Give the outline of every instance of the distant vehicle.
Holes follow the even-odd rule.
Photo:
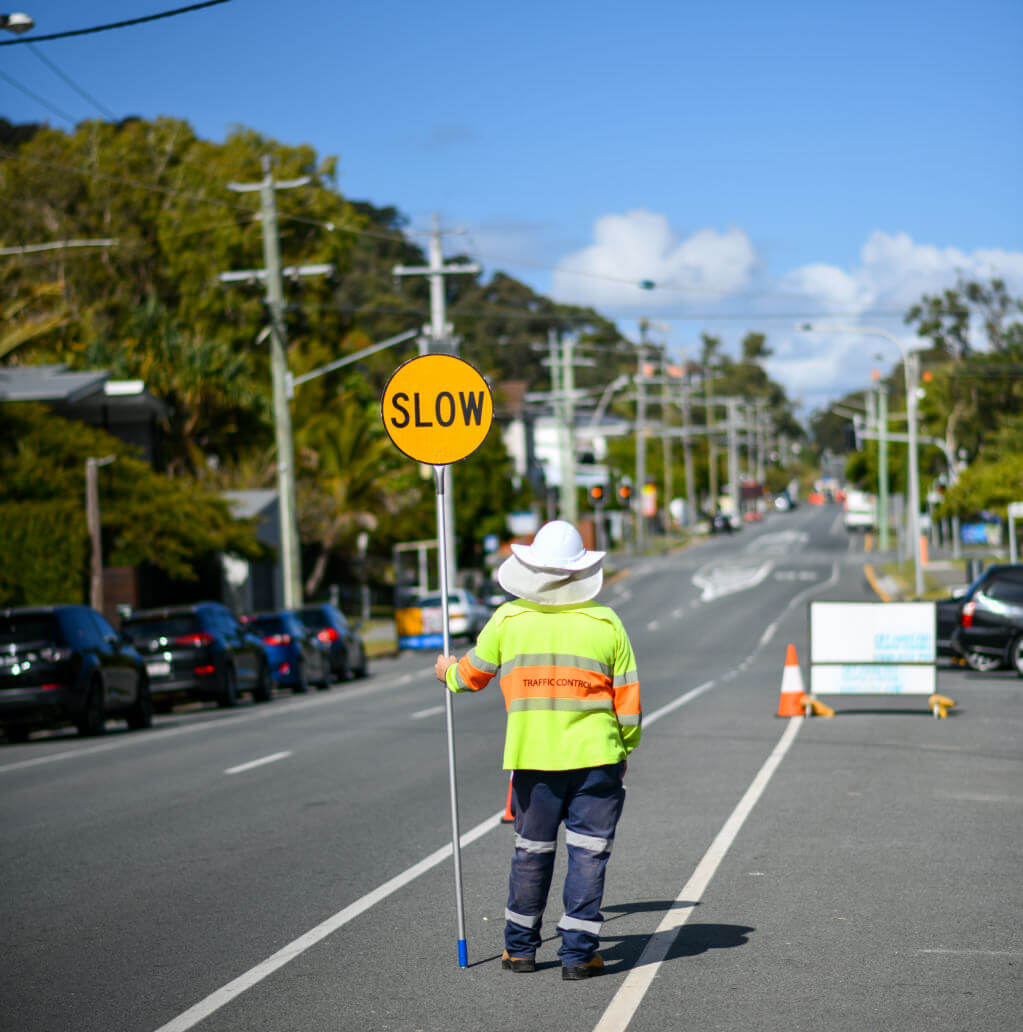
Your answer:
[[[937,600],[935,604],[936,620],[936,653],[939,658],[951,659],[962,662],[962,658],[956,649],[953,643],[955,632],[959,625],[962,597],[964,588],[951,597]]]
[[[858,490],[850,490],[847,494],[844,504],[844,513],[843,520],[846,530],[853,532],[874,530],[877,524],[876,511],[876,499],[874,495]]]
[[[710,520],[710,532],[713,534],[732,534],[738,527],[736,523],[728,513],[715,513]]]
[[[959,609],[959,626],[953,634],[953,646],[973,670],[984,671],[1010,667],[1023,677],[1023,564],[996,564],[986,568],[961,597]]]
[[[213,700],[223,708],[236,706],[240,692],[250,691],[255,702],[269,701],[272,697],[272,684],[267,654],[260,639],[244,628],[229,608],[218,602],[203,602],[190,605],[134,612],[122,621],[122,630],[132,641],[145,660],[154,701],[163,708],[183,699]]]
[[[335,678],[342,681],[353,677],[362,678],[368,676],[369,668],[364,642],[360,634],[358,625],[350,623],[342,612],[329,602],[303,606],[297,613],[302,622],[316,634],[320,641],[328,647],[331,669]]]
[[[102,735],[108,715],[123,717],[132,729],[148,728],[152,721],[152,706],[146,667],[139,653],[99,612],[82,604],[0,610],[0,718],[9,741],[24,741],[34,729],[73,724],[82,735]]]
[[[322,640],[290,610],[273,613],[256,614],[243,618],[243,625],[262,640],[270,663],[271,677],[279,686],[290,688],[297,693],[305,693],[311,682],[321,689],[328,689],[332,676],[329,645]]]
[[[448,611],[450,636],[475,638],[489,620],[492,610],[479,602],[475,595],[464,589],[456,589],[449,592],[449,606]],[[439,593],[420,597],[414,604],[421,609],[440,608],[443,604]]]
[[[480,587],[479,599],[482,604],[494,610],[506,602],[514,600],[515,596],[504,590],[496,580],[487,580]]]

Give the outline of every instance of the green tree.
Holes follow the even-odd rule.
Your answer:
[[[69,532],[83,533],[85,524],[85,458],[114,455],[117,461],[103,469],[100,479],[104,554],[108,565],[136,566],[147,562],[179,580],[194,580],[194,564],[212,552],[228,552],[255,559],[265,554],[250,523],[232,518],[226,502],[187,479],[157,474],[124,443],[100,429],[62,419],[43,406],[11,403],[0,407],[0,437],[14,445],[0,453],[0,501],[9,520],[16,520],[17,506],[25,505],[23,521],[38,520],[48,509],[64,513],[69,505],[78,515],[79,527],[69,526]]]

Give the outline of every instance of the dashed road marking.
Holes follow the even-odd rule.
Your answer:
[[[283,759],[292,755],[292,751],[282,751],[226,769],[224,775],[236,775]]]
[[[421,710],[411,714],[411,719],[422,719],[445,712],[445,705],[436,706]]]

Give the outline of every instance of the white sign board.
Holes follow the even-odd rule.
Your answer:
[[[815,602],[810,605],[810,655],[811,693],[818,694],[932,694],[936,691],[936,614],[933,602],[888,603]]]

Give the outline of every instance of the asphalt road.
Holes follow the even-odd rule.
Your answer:
[[[432,679],[432,656],[411,654],[374,664],[371,678],[301,698],[281,697],[267,707],[171,714],[145,734],[115,730],[99,741],[63,736],[0,748],[0,918],[4,932],[0,1027],[21,1032],[228,1032],[629,1030],[1005,1030],[1018,1027],[1023,1001],[1021,814],[1023,795],[1023,679],[942,669],[938,689],[959,702],[949,720],[934,720],[920,698],[839,698],[836,719],[776,719],[785,645],[795,642],[805,666],[809,598],[869,600],[859,538],[848,539],[832,506],[773,515],[760,526],[664,558],[640,560],[603,592],[631,633],[639,664],[647,726],[627,775],[628,799],[607,878],[603,977],[563,984],[555,956],[560,889],[552,893],[539,972],[523,977],[499,969],[511,830],[498,824],[508,784],[500,764],[504,709],[498,689],[454,699],[462,849],[469,968],[458,968],[455,917],[442,688]]]

